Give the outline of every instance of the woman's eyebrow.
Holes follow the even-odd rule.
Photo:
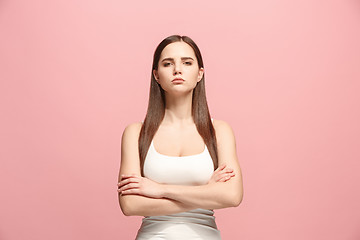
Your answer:
[[[164,58],[161,62],[168,60],[170,61],[174,61],[174,59],[172,58]],[[189,59],[194,60],[193,58],[189,57],[183,57],[180,59],[185,60]]]

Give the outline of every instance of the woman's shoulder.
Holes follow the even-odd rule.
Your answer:
[[[123,132],[123,135],[128,135],[133,137],[137,137],[139,136],[142,125],[142,122],[132,122],[134,123],[129,123],[125,128]]]
[[[224,120],[217,119],[213,119],[213,124],[216,134],[217,138],[224,138],[233,137],[234,135],[232,128],[228,122]]]
[[[130,123],[124,128],[127,129],[137,129],[142,127],[143,122],[142,121],[140,122],[136,122]]]
[[[230,127],[229,123],[228,123],[224,120],[217,119],[211,118],[213,122],[214,128],[215,126],[217,127],[221,127],[219,128],[224,127]]]

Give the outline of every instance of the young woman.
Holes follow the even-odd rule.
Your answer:
[[[119,202],[122,212],[127,216],[144,216],[141,226],[136,236],[136,240],[179,239],[196,239],[217,240],[222,238],[215,222],[214,209],[218,209],[238,206],[241,202],[243,197],[243,190],[241,170],[237,159],[235,139],[232,129],[226,121],[216,120],[210,117],[205,91],[204,67],[200,51],[192,39],[186,36],[173,35],[164,39],[155,50],[153,61],[149,102],[146,116],[143,122],[128,124],[123,133],[121,143],[121,163],[118,182]]]

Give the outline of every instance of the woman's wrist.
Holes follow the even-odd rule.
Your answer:
[[[162,193],[161,194],[163,198],[169,198],[169,186],[166,184],[161,184],[162,188],[160,189],[162,189]]]

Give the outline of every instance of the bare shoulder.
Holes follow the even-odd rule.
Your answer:
[[[126,136],[126,138],[134,138],[139,136],[142,125],[142,122],[133,122],[135,123],[131,123],[126,126],[123,132],[123,140]]]
[[[234,133],[232,128],[229,123],[225,122],[227,121],[217,119],[213,119],[213,124],[216,134],[218,144],[219,143],[227,143],[230,141],[234,141],[235,139]]]
[[[230,127],[230,126],[226,121],[217,119],[213,119],[213,124],[215,128],[215,124],[217,126],[223,127],[221,126],[226,126],[226,125]]]

